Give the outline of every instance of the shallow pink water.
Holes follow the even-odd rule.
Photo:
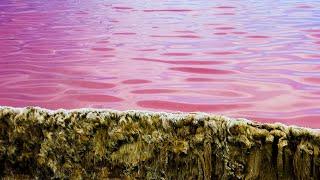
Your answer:
[[[320,128],[320,3],[315,0],[298,1],[292,0],[275,1],[269,0],[261,2],[248,0],[226,1],[176,1],[107,0],[79,1],[75,0],[57,1],[46,1],[0,0],[0,105],[21,107],[33,105],[52,109],[90,107],[94,108],[133,109],[142,109],[164,111],[201,111],[237,117],[244,117],[264,122],[279,122],[315,128]]]

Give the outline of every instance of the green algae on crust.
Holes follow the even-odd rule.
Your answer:
[[[67,111],[63,110],[52,111],[35,107],[22,108],[0,107],[0,177],[7,179],[45,179],[49,178],[60,179],[103,179],[108,178],[151,179],[320,179],[320,133],[315,130],[277,124],[262,124],[242,119],[235,119],[202,113],[192,113],[188,114],[133,111],[124,111],[85,109]]]

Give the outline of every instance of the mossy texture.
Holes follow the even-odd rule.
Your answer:
[[[0,177],[11,179],[105,179],[109,178],[134,179],[291,179],[320,179],[320,134],[315,130],[286,126],[279,124],[261,124],[241,119],[231,119],[226,117],[199,113],[190,114],[150,113],[152,112],[100,110],[93,109],[65,111],[63,110],[51,111],[39,108],[20,108],[0,107]]]

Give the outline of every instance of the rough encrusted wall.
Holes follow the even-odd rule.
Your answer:
[[[37,108],[31,108],[19,109],[3,107],[0,110],[0,177],[20,179],[35,178],[45,179],[50,178],[67,179],[71,178],[81,179],[126,178],[151,179],[288,179],[320,179],[320,158],[319,154],[320,142],[320,134],[314,130],[285,126],[277,124],[261,124],[239,119],[231,119],[226,117],[203,114],[181,114],[155,113],[134,111],[90,110],[53,111]]]

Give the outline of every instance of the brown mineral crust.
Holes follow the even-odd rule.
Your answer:
[[[7,179],[46,179],[50,178],[59,179],[94,179],[117,178],[142,179],[320,179],[320,158],[319,154],[320,142],[320,133],[316,130],[276,124],[264,124],[253,122],[243,119],[234,119],[223,116],[212,115],[203,113],[193,113],[187,114],[138,111],[123,111],[88,109],[70,110],[72,111],[60,110],[52,111],[34,107],[22,108],[0,107],[0,177]]]

